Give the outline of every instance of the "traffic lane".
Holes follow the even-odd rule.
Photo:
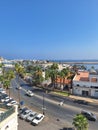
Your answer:
[[[59,118],[61,121],[62,119],[68,123],[72,124],[70,123],[72,123],[72,118],[73,120],[74,115],[78,113],[76,109],[76,112],[73,112],[72,108],[73,110],[72,106],[68,107],[66,105],[66,109],[62,107],[60,107],[54,104],[50,103],[49,104],[46,100],[45,102],[46,110],[46,115],[53,117],[55,117],[55,120]],[[25,105],[26,105],[35,110],[39,110],[37,111],[42,112],[42,103],[43,103],[42,99],[38,99],[37,97],[29,97],[25,96],[25,93],[22,89],[21,91],[21,99],[25,101]],[[97,130],[96,127],[98,128],[98,122],[94,122],[96,123],[90,123],[90,128],[92,130],[91,128],[94,128],[94,130]],[[19,91],[15,90],[16,91],[17,91],[14,95]],[[70,109],[71,107],[71,111]]]
[[[58,118],[58,117],[63,119],[67,119],[65,117],[66,113],[68,115],[69,112],[71,114],[69,114],[71,118],[73,113],[74,115],[74,113],[71,109],[70,112],[68,107],[67,109],[60,107],[57,103],[56,105],[53,103],[49,102],[45,100],[44,103],[45,103],[46,111],[47,115],[52,115],[53,117],[53,115]],[[43,99],[41,99],[35,96],[31,97],[26,96],[24,91],[22,90],[20,90],[21,95],[20,99],[21,97],[21,101],[22,99],[25,103],[25,104],[29,106],[29,107],[36,108],[40,111],[42,112],[43,103]],[[16,90],[13,91],[15,92],[13,96],[15,96],[15,94],[17,98],[18,95],[18,91]],[[59,112],[60,111],[62,112]]]
[[[66,122],[70,125],[72,124],[73,118],[77,113],[80,113],[76,111],[78,110],[76,110],[74,113],[72,110],[70,112],[70,108],[65,107],[67,108],[60,107],[57,105],[51,103],[51,104],[46,101],[45,102],[46,110],[45,112],[46,116],[53,117],[55,121],[56,120],[58,120],[56,119],[62,120]],[[23,100],[25,101],[25,105],[29,106],[30,108],[36,110],[37,108],[37,111],[42,113],[42,108],[43,104],[42,106],[43,101],[41,99],[37,100],[39,99],[36,100],[36,97],[31,97],[25,96],[25,91],[23,96],[22,94],[22,100]],[[98,122],[93,122],[89,121],[90,127],[89,129],[92,130],[93,127],[95,129],[93,130],[97,130],[98,126]]]
[[[31,90],[33,90],[31,91],[37,94],[41,95],[46,91],[42,89],[35,86],[32,86],[32,87],[28,84],[27,84],[25,80],[24,82],[24,80],[20,78],[20,84],[23,88]],[[47,97],[51,96],[49,97],[55,100],[60,101],[62,100],[67,101],[65,102],[70,104],[70,102],[73,102],[73,99],[71,99],[68,97],[63,97],[56,95],[54,95],[50,93],[46,95]],[[80,105],[83,106],[84,104],[85,107],[88,106],[86,107],[91,106],[97,108],[98,108],[98,104],[92,103],[88,103],[86,106],[86,104],[79,103],[79,105],[80,107]],[[74,103],[77,105],[78,103]],[[18,81],[18,80],[17,79],[17,81]],[[74,104],[73,103],[73,105],[74,105]]]
[[[89,108],[89,111],[93,111],[98,112],[98,106],[92,106],[86,105],[75,103],[71,101],[70,102],[68,98],[66,99],[67,98],[63,98],[53,95],[49,94],[45,94],[42,90],[41,92],[39,89],[36,90],[39,90],[38,92],[36,91],[36,93],[33,91],[34,93],[40,95],[41,96],[43,96],[43,93],[45,95],[45,99],[46,98],[59,102],[63,100],[64,100],[65,105],[66,104],[70,104],[69,105],[77,107],[88,110]],[[21,80],[22,83],[26,81]],[[27,85],[26,87],[22,87],[25,88],[27,89]],[[31,86],[30,89],[31,90],[32,90]],[[35,86],[33,89],[34,91],[34,88],[36,88]],[[22,90],[21,93],[22,95]],[[14,82],[16,82],[15,80]],[[24,86],[25,86],[25,85],[24,84]]]
[[[26,104],[28,104],[29,106],[36,107],[40,110],[41,110],[43,102],[41,101],[43,100],[35,96],[34,97],[30,97],[26,96],[24,91],[21,90],[20,93],[21,91],[21,100],[23,100],[27,102]],[[48,103],[50,102],[45,101],[46,108],[48,108],[47,112],[48,111],[50,112],[47,113],[50,113],[52,112],[52,114],[53,116],[53,114],[57,115],[59,109],[57,104],[57,106],[53,108],[54,104],[52,103]],[[72,113],[68,111],[67,110],[68,109],[69,110],[70,108],[72,112],[73,106],[72,108],[72,104],[71,106],[67,106],[67,105],[66,103],[65,105],[65,109],[66,107],[68,108],[66,110],[68,115],[69,116],[72,116],[73,112],[71,115],[69,114],[68,113]],[[32,104],[30,105],[29,105],[28,101],[29,99],[29,102]],[[81,107],[78,108],[81,110]],[[47,100],[46,97],[45,99]],[[49,107],[51,106],[51,108]],[[75,107],[74,109],[76,109]],[[51,110],[51,111],[50,111],[48,110]],[[52,111],[52,110],[53,110],[53,113]],[[44,96],[45,96],[45,95],[44,94]],[[59,102],[58,101],[58,103],[59,103]],[[51,105],[51,104],[52,104],[53,105]],[[57,108],[57,109],[56,110],[56,108]],[[82,107],[82,109],[83,109],[83,108]],[[61,111],[62,111],[62,110],[61,109]],[[63,113],[64,113],[64,112],[63,111]],[[65,114],[66,114],[66,113],[65,112]],[[62,116],[63,116],[63,115],[62,114]]]

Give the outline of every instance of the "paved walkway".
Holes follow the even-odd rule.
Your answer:
[[[91,103],[95,103],[98,104],[98,99],[91,98],[87,97],[77,96],[79,95],[72,95],[65,97],[67,96],[64,96],[57,94],[53,92],[51,92],[51,94],[61,96],[59,97],[64,97],[69,98],[73,100],[76,100],[74,99],[79,100],[84,100]]]
[[[72,95],[70,95],[69,98],[80,100],[84,100],[91,103],[98,103],[98,99],[88,98],[89,97],[84,97]]]

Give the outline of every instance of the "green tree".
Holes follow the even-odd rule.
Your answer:
[[[4,78],[4,76],[2,75],[0,75],[0,80],[1,84],[3,84]]]
[[[62,84],[63,79],[65,76],[63,71],[59,71],[61,72],[58,72],[58,78],[60,78],[60,89]]]
[[[15,75],[13,71],[11,70],[10,70],[6,72],[5,75],[5,79],[8,79],[6,80],[10,82],[9,87],[9,96],[10,98],[10,94],[11,82],[12,79],[15,78]]]
[[[73,123],[72,123],[75,127],[77,130],[88,130],[88,121],[86,117],[85,117],[81,114],[77,114],[73,119]]]
[[[33,76],[33,80],[34,84],[39,85],[41,84],[44,79],[42,75],[42,69],[39,67],[37,66],[33,69],[35,69],[34,72]]]
[[[4,80],[3,82],[3,86],[5,90],[9,89],[10,85],[10,80]],[[10,90],[9,92],[9,98],[10,96]]]
[[[62,70],[63,76],[63,86],[65,86],[65,79],[67,78],[70,71],[69,72],[69,68],[65,68]]]
[[[24,73],[24,69],[21,65],[17,64],[15,64],[15,67],[16,75],[18,79],[18,87],[20,88],[20,78],[19,80],[20,76],[19,78],[20,74],[23,74]],[[19,104],[20,104],[20,90],[19,88],[18,90],[18,94]],[[20,105],[18,106],[20,107]]]
[[[53,63],[50,68],[54,70],[58,70],[58,64],[57,63]]]

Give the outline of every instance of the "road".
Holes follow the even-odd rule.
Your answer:
[[[44,112],[42,111],[43,103],[43,93],[44,95],[44,101],[45,99],[44,103],[46,104],[44,104],[46,109],[45,114],[48,117],[53,118],[53,120],[57,120],[58,119],[63,122],[65,122],[69,125],[72,125],[73,118],[76,114],[81,112],[82,109],[87,109],[85,110],[91,111],[95,113],[96,113],[96,114],[98,118],[98,106],[93,105],[89,104],[91,105],[84,105],[73,103],[74,102],[70,100],[65,98],[60,98],[60,97],[49,94],[44,93],[44,91],[40,89],[38,89],[35,87],[30,87],[26,82],[21,79],[20,82],[21,87],[22,85],[22,90],[20,90],[21,94],[21,100],[24,100],[25,101],[25,105],[26,105],[30,108],[38,111],[39,112]],[[16,89],[15,89],[18,84],[18,82],[17,78],[13,80],[12,83],[13,88],[11,92],[12,96],[17,99],[18,95],[18,93]],[[89,130],[98,130],[98,121],[94,122],[89,121]],[[34,95],[33,97],[29,97],[25,95],[25,90],[26,90],[29,89],[33,91]],[[58,103],[63,100],[64,100],[64,104],[63,106],[59,106]]]

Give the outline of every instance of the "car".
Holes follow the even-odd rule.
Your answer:
[[[97,119],[96,115],[91,112],[84,110],[82,110],[81,113],[83,115],[89,120],[94,121],[98,120]]]
[[[18,105],[18,103],[17,102],[13,100],[13,101],[10,102],[6,104],[7,106]]]
[[[17,86],[16,89],[20,90],[22,88],[19,86]]]
[[[27,116],[26,121],[30,122],[34,119],[37,114],[36,112],[31,112],[29,116]]]
[[[29,109],[26,107],[22,107],[24,108],[19,108],[18,112],[18,116],[20,116],[20,114],[21,114],[25,111]]]
[[[5,106],[6,105],[12,102],[13,100],[14,102],[14,99],[10,99],[10,100],[4,102]]]
[[[88,105],[88,102],[84,100],[79,100],[75,99],[74,102],[75,103],[81,104]]]
[[[45,116],[42,114],[37,114],[33,120],[32,120],[31,124],[35,126],[37,125],[43,120]]]
[[[1,102],[6,102],[10,100],[11,98],[8,97],[10,96],[4,96],[3,98],[2,96]]]
[[[22,119],[26,119],[27,115],[28,117],[32,111],[33,110],[28,110],[24,111],[24,112],[20,114],[20,118]]]
[[[33,94],[32,91],[28,90],[26,93],[26,95],[31,97],[34,96],[34,92]]]
[[[2,88],[0,86],[0,92],[2,93],[6,93],[6,91]]]
[[[61,103],[60,101],[58,105],[61,106],[64,104],[64,101],[61,101]]]
[[[9,97],[5,99],[4,102],[6,102],[12,99],[13,98],[9,98]]]

